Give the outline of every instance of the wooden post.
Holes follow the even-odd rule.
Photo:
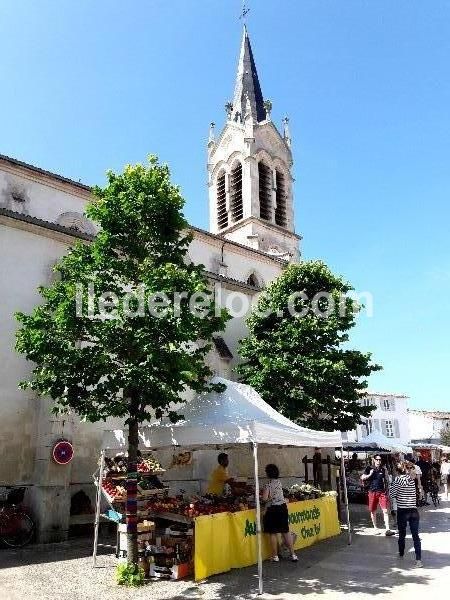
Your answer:
[[[330,491],[332,489],[331,470],[331,460],[330,455],[327,455],[326,461],[327,467],[327,478]]]
[[[302,460],[303,464],[304,462],[305,478],[305,483],[308,483],[308,459],[306,454]]]

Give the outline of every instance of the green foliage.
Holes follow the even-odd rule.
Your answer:
[[[94,198],[87,209],[87,215],[99,225],[100,231],[92,243],[77,243],[55,266],[56,280],[48,287],[39,288],[43,303],[36,307],[31,315],[17,314],[21,327],[17,335],[16,349],[36,364],[31,380],[21,383],[21,387],[31,389],[54,400],[56,411],[74,410],[85,419],[94,422],[112,416],[140,422],[151,418],[167,415],[174,421],[179,416],[168,408],[188,388],[198,392],[208,388],[205,382],[211,373],[204,361],[213,332],[222,330],[228,317],[224,310],[216,310],[214,299],[202,265],[187,264],[186,255],[191,236],[187,232],[187,224],[181,212],[184,202],[179,189],[171,184],[168,167],[158,163],[156,157],[151,157],[148,165],[127,166],[122,174],[108,173],[108,186],[93,189]],[[171,298],[174,292],[185,292],[190,296],[196,292],[204,292],[208,298],[201,311],[193,314],[186,301],[180,302],[178,311],[174,304],[160,309],[161,317],[153,316],[146,310],[144,315],[127,316],[124,297],[131,288],[142,288],[145,303],[156,293],[164,292]],[[88,284],[94,285],[97,297],[106,292],[113,292],[119,299],[116,318],[91,318],[86,314]],[[76,308],[77,289],[83,300],[83,315],[77,317]]]
[[[450,428],[446,427],[448,428],[442,428],[440,431],[440,440],[442,444],[446,446],[450,446]]]
[[[144,584],[145,574],[143,569],[136,564],[126,564],[125,563],[117,565],[115,574],[116,582],[120,585],[124,585],[130,587],[135,587],[140,586]]]
[[[355,300],[345,295],[353,288],[337,276],[321,261],[307,261],[290,265],[260,296],[257,307],[248,320],[249,336],[241,342],[240,353],[245,362],[237,369],[243,381],[253,386],[269,404],[289,418],[302,425],[321,430],[350,430],[365,417],[369,416],[373,408],[360,406],[360,398],[367,386],[366,377],[382,368],[372,363],[370,354],[347,348],[348,332],[355,324],[355,316],[360,308]],[[303,297],[297,297],[292,301],[292,294],[303,292],[310,301],[320,292],[327,292],[334,301],[334,307],[324,298],[318,300],[319,309],[325,311],[329,305],[332,309],[327,317],[319,316],[310,310],[305,316],[294,316],[289,309],[290,303],[298,313],[312,305]]]

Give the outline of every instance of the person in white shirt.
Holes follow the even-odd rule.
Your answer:
[[[269,481],[264,487],[262,491],[262,499],[266,504],[266,509],[263,520],[263,525],[264,533],[269,534],[272,552],[271,562],[278,562],[278,534],[282,534],[283,539],[290,552],[291,560],[295,562],[298,560],[293,547],[293,537],[289,530],[289,519],[288,510],[281,483],[279,479],[279,470],[277,466],[273,464],[268,464],[265,469]]]
[[[448,487],[450,483],[450,464],[446,455],[445,457],[442,457],[441,468],[441,481],[443,484],[444,488],[444,492],[446,496],[446,500],[448,500]]]
[[[419,496],[419,499],[424,499],[425,496],[421,481],[422,481],[422,471],[420,467],[416,462],[414,465],[415,476],[416,474],[415,480]]]

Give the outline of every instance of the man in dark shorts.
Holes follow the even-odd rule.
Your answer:
[[[368,485],[368,504],[375,533],[380,533],[377,526],[376,513],[378,505],[382,509],[385,527],[385,535],[390,536],[395,535],[395,532],[390,530],[389,525],[389,515],[388,510],[389,506],[388,487],[388,477],[386,469],[382,464],[382,460],[380,455],[375,455],[372,468],[369,465],[361,476],[362,481]]]

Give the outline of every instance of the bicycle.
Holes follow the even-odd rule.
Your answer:
[[[9,490],[7,494],[6,500],[0,501],[0,542],[2,542],[7,546],[14,548],[19,548],[25,546],[32,540],[35,529],[35,524],[29,515],[18,505],[23,501],[26,487],[18,487],[14,488],[6,485],[6,490]]]

